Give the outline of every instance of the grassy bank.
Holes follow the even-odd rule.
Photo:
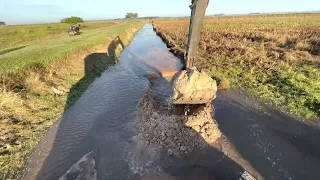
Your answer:
[[[42,37],[37,40],[29,41],[26,43],[19,43],[19,45],[12,46],[8,48],[4,49],[0,49],[1,53],[0,54],[0,75],[18,72],[18,71],[23,70],[30,67],[45,67],[52,63],[52,62],[61,60],[71,52],[97,44],[98,44],[104,41],[104,38],[100,37],[106,37],[111,35],[126,28],[127,23],[105,23],[104,27],[97,26],[99,25],[91,26],[87,25],[87,29],[81,29],[82,34],[79,36],[69,37],[66,32],[58,34],[54,36],[46,37]],[[10,40],[14,41],[15,37]]]
[[[117,62],[117,57],[123,48],[128,44],[135,34],[143,25],[137,22],[121,22],[84,30],[82,35],[74,37],[69,37],[64,34],[59,34],[52,37],[48,37],[29,42],[26,47],[0,55],[1,92],[0,93],[0,179],[15,179],[19,177],[22,169],[26,164],[27,159],[30,152],[38,143],[44,135],[47,128],[53,125],[55,121],[59,119],[64,111],[74,103],[94,80],[97,77],[109,66]]]
[[[205,70],[213,76],[229,79],[233,88],[238,88],[243,89],[254,95],[278,105],[283,110],[307,119],[320,119],[320,35],[319,31],[320,25],[320,14],[306,14],[294,15],[266,16],[252,16],[220,18],[206,18],[199,45],[198,58],[196,66]],[[156,28],[169,43],[173,51],[182,51],[186,48],[188,25],[188,19],[176,20],[157,21],[154,23]]]
[[[52,24],[30,25],[23,25],[9,26],[1,27],[0,30],[0,50],[8,47],[21,46],[21,45],[30,43],[32,41],[45,38],[51,38],[57,35],[63,34],[67,36],[67,32],[70,26],[69,24],[64,24],[60,23],[58,24]],[[86,22],[81,24],[81,30],[87,31],[88,30],[97,28],[110,26],[115,24],[118,22]]]

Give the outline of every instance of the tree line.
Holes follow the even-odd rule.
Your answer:
[[[68,17],[61,20],[60,23],[75,24],[79,23],[83,23],[84,21],[81,17],[73,16],[69,17]],[[138,13],[134,13],[130,12],[125,15],[125,19],[134,19],[139,17]]]
[[[84,20],[81,18],[76,16],[72,16],[70,17],[64,18],[60,20],[60,23],[75,24],[80,23],[84,23]],[[139,17],[138,13],[134,13],[130,12],[126,14],[125,17],[127,19],[134,19]],[[6,24],[5,22],[1,21],[0,22],[0,26],[5,26]]]
[[[76,16],[70,16],[72,17],[65,18],[60,21],[60,23],[64,23],[73,24],[82,23],[85,21],[81,18]]]
[[[139,18],[138,17],[138,13],[132,13],[130,12],[126,14],[125,17],[127,19]]]

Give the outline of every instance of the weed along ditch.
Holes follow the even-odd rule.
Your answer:
[[[213,83],[211,88],[216,90],[211,92],[212,103],[185,106],[171,104],[170,99],[173,92],[171,82],[172,76],[181,70],[183,66],[180,59],[171,53],[167,47],[168,41],[164,36],[160,38],[153,29],[152,24],[145,24],[129,44],[122,52],[117,63],[109,67],[96,79],[92,83],[82,95],[73,105],[66,109],[59,121],[49,129],[47,134],[30,156],[27,168],[24,171],[23,179],[69,180],[78,179],[209,179],[317,179],[320,166],[320,145],[316,144],[320,139],[320,130],[312,124],[304,123],[293,116],[287,115],[276,108],[267,105],[263,102],[249,97],[245,92],[232,90],[226,91],[216,91],[220,84]],[[102,58],[104,54],[94,53],[86,57]],[[96,68],[89,63],[85,63],[85,69]],[[122,42],[118,37],[117,42]]]

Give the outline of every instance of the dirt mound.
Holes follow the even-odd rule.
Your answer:
[[[139,101],[138,107],[139,137],[148,143],[146,144],[166,149],[168,153],[168,155],[187,156],[196,148],[205,147],[206,144],[213,144],[221,137],[221,133],[211,115],[213,109],[211,104],[203,105],[189,105],[189,107],[182,105],[170,105],[160,104],[155,101],[150,92],[147,92],[143,98]]]

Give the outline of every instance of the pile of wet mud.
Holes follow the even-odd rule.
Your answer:
[[[146,142],[148,145],[166,150],[169,156],[173,155],[182,157],[187,156],[197,149],[204,147],[209,144],[214,145],[222,135],[215,122],[212,118],[213,108],[211,103],[199,105],[191,105],[187,106],[183,105],[176,105],[157,102],[152,95],[151,90],[142,97],[137,106],[138,112],[138,137]]]

